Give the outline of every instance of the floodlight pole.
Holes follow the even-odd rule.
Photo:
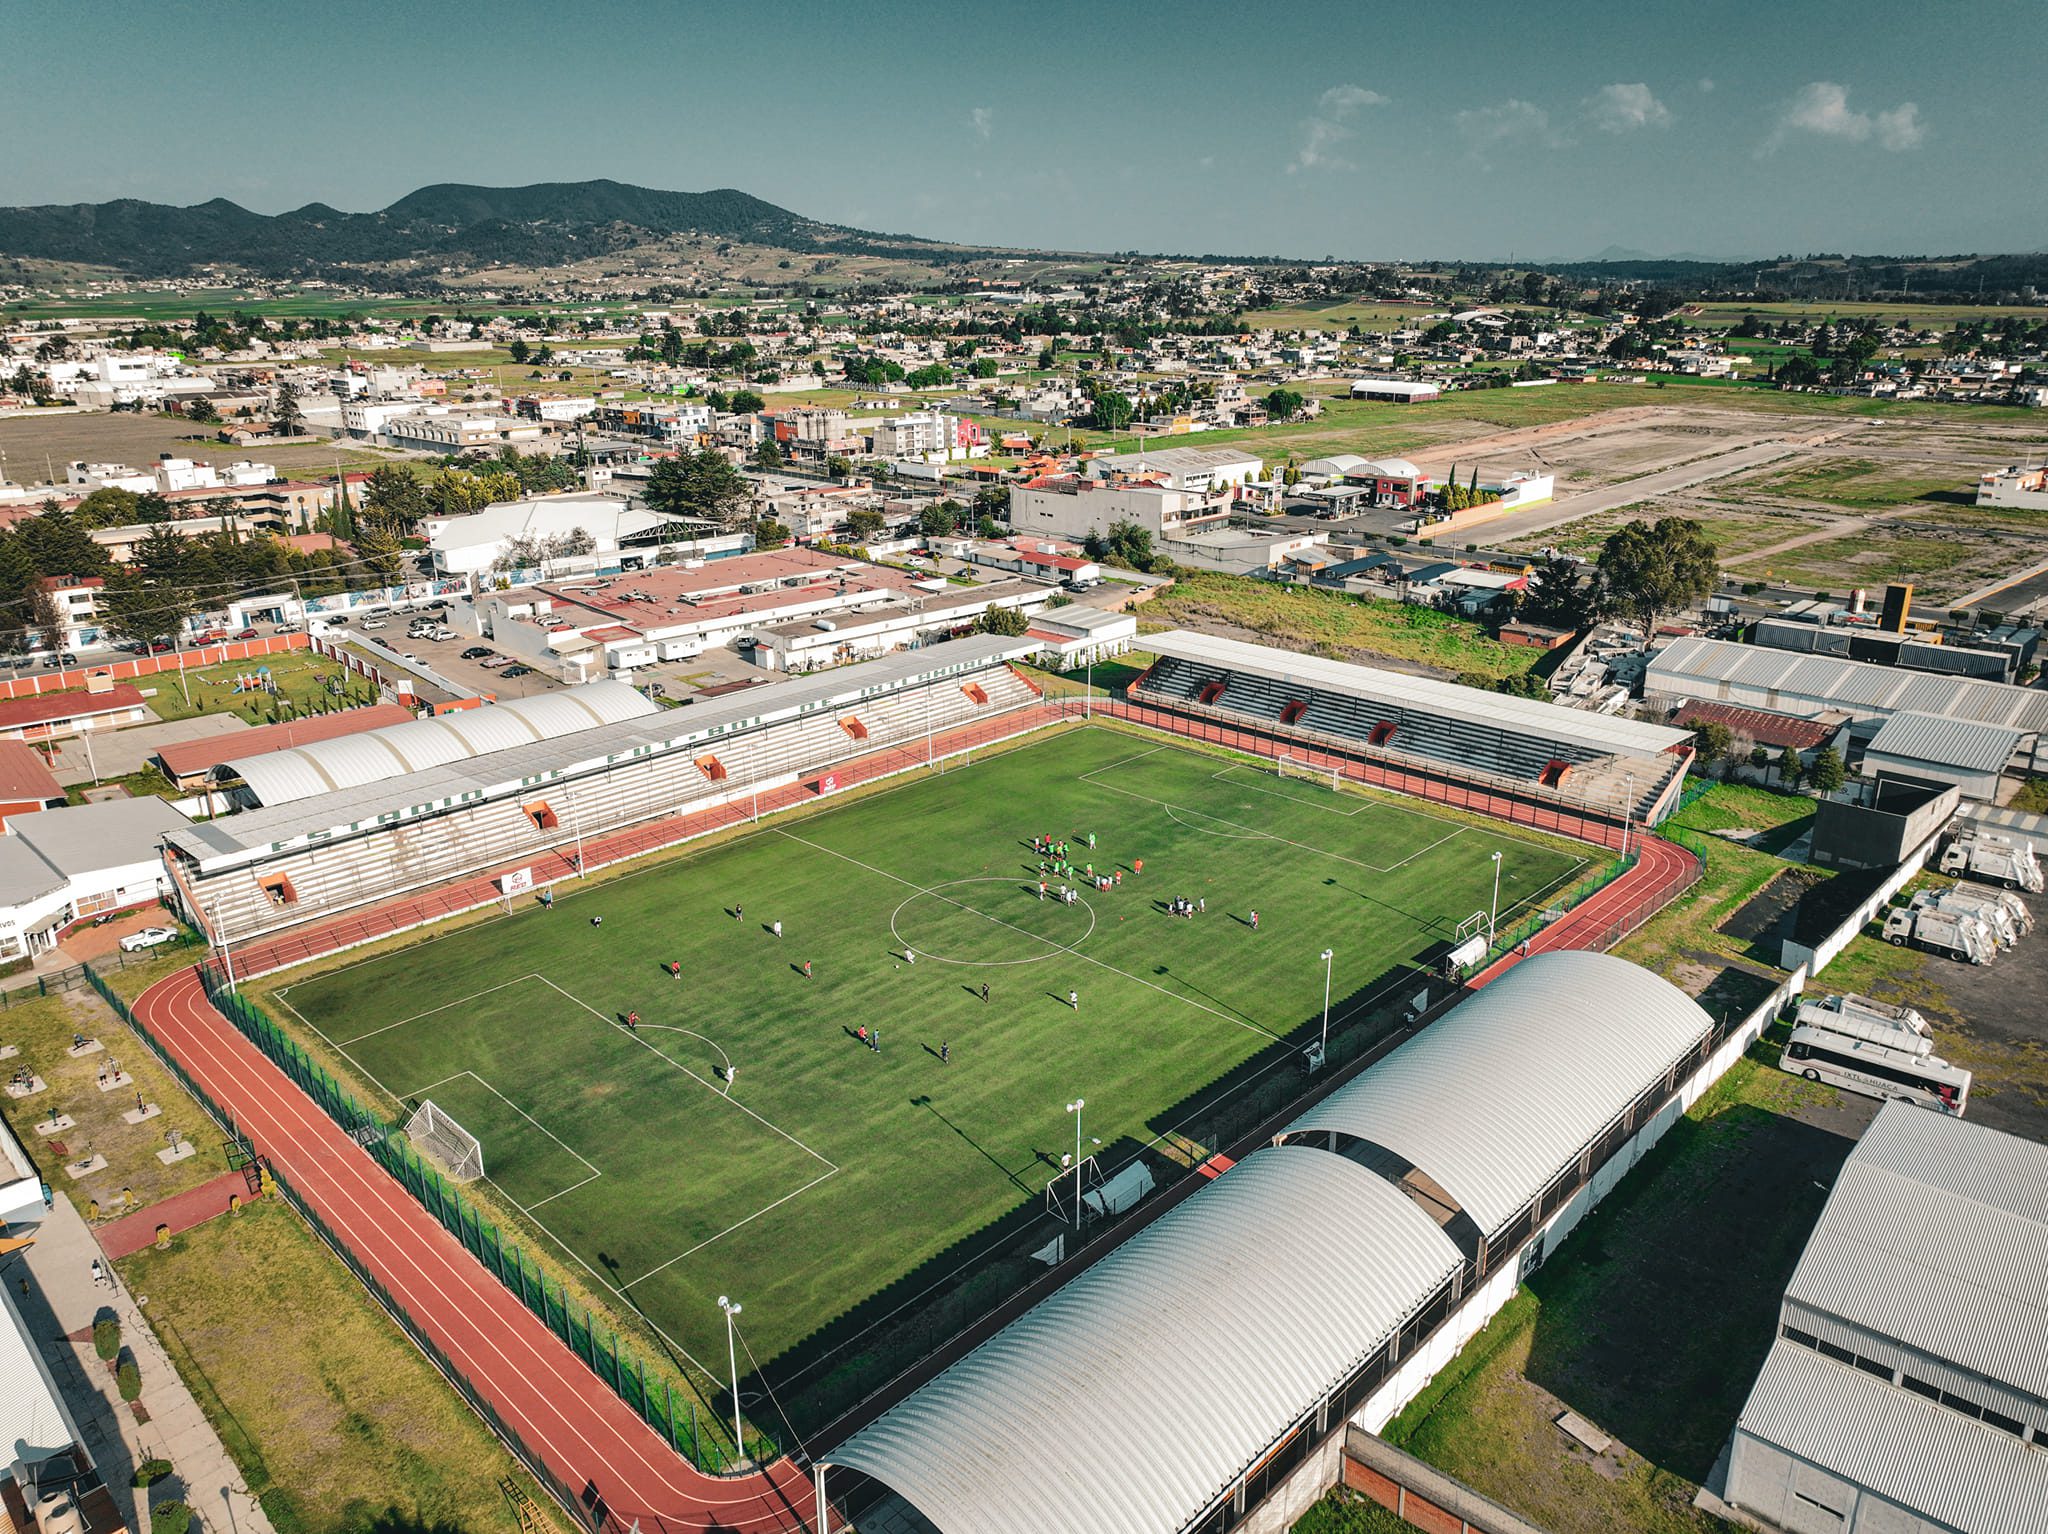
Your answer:
[[[1334,949],[1326,948],[1320,955],[1326,966],[1325,998],[1323,1008],[1321,1046],[1326,1056]]]
[[[238,988],[234,973],[228,939],[225,929],[219,921],[217,904],[206,908],[209,924],[217,937],[227,976],[230,991],[238,994]]]
[[[580,815],[575,795],[566,782],[563,786],[565,800],[570,807],[576,850],[575,861],[576,869],[579,879],[586,878],[583,842],[580,830]]]
[[[1076,1230],[1080,1227],[1083,1188],[1082,1167],[1083,1160],[1082,1135],[1082,1122],[1085,1099],[1078,1099],[1071,1105],[1075,1115],[1076,1135],[1074,1215]]]
[[[1497,923],[1499,890],[1502,862],[1502,853],[1496,849],[1491,855],[1493,866],[1493,894],[1489,922],[1489,949],[1497,939]]]
[[[1625,774],[1625,785],[1627,796],[1624,806],[1624,815],[1623,834],[1621,846],[1621,856],[1625,859],[1628,854],[1629,837],[1633,816],[1633,774]]]
[[[744,1459],[743,1437],[734,1335],[734,1319],[742,1310],[742,1305],[730,1301],[727,1296],[721,1295],[717,1301],[726,1318],[728,1335],[729,1369],[732,1381],[733,1401],[733,1418],[735,1433],[735,1459]]]
[[[1091,646],[1088,657],[1084,701],[1084,719],[1092,719],[1092,699],[1093,695],[1092,680],[1092,670],[1094,655],[1094,651]]]

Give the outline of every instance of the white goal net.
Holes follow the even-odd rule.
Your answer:
[[[481,1144],[478,1139],[430,1100],[424,1100],[407,1121],[405,1131],[411,1143],[436,1163],[452,1181],[469,1182],[481,1177],[484,1170]]]
[[[1283,778],[1294,778],[1307,780],[1336,791],[1339,784],[1339,773],[1336,765],[1327,766],[1313,765],[1304,760],[1283,754],[1276,759],[1277,775]]]

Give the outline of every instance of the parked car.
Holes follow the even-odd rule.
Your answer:
[[[254,640],[259,637],[257,628],[247,627],[238,632],[234,637],[240,641]]]
[[[493,653],[488,646],[472,646],[461,652],[460,658],[467,660],[478,660],[489,656]]]
[[[152,640],[148,645],[146,653],[151,655],[172,652],[175,647],[171,640]]]
[[[501,674],[506,679],[528,676],[534,674],[533,668],[520,664],[507,667]]]
[[[119,947],[126,952],[135,952],[175,940],[178,936],[177,930],[171,927],[151,926],[119,939]]]
[[[360,625],[364,631],[379,631],[389,626],[383,619],[373,618],[365,621]]]

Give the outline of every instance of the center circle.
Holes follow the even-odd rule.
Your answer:
[[[1091,902],[1077,889],[1074,907],[1057,899],[1057,881],[1048,881],[1046,897],[1039,898],[1035,879],[989,876],[952,881],[917,892],[900,903],[891,914],[890,931],[897,945],[924,959],[971,967],[1003,967],[1035,963],[1055,958],[1083,944],[1095,929],[1097,915]]]

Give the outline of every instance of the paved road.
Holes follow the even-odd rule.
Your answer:
[[[1524,538],[1582,519],[1688,489],[1807,451],[1800,445],[1776,440],[1753,444],[1579,494],[1562,497],[1549,504],[1508,514],[1468,530],[1495,544]]]

